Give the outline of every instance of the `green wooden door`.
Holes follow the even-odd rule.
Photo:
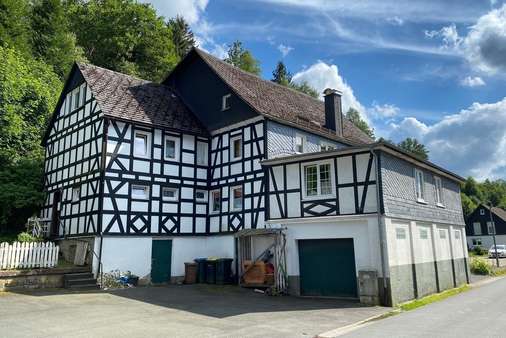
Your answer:
[[[151,283],[164,283],[169,282],[171,273],[171,264],[172,240],[152,240],[152,252],[151,275]]]
[[[357,297],[357,283],[353,239],[334,239],[298,240],[301,295],[310,296],[345,297]]]

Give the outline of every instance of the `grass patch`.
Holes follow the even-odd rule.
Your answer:
[[[403,311],[409,311],[434,302],[440,301],[447,298],[461,293],[467,291],[471,288],[469,285],[463,285],[463,286],[456,288],[444,291],[440,293],[429,295],[425,297],[408,302],[399,305],[398,307]]]

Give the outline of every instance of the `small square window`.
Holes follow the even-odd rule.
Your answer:
[[[327,151],[334,150],[336,149],[335,145],[325,142],[320,142],[320,151]]]
[[[299,134],[298,133],[295,137],[295,152],[298,153],[303,153],[305,149],[305,137]]]
[[[203,190],[196,190],[195,193],[195,199],[198,201],[206,201],[207,199],[207,191]]]
[[[229,109],[230,109],[230,104],[231,94],[227,94],[222,97],[222,109],[223,111]]]
[[[480,209],[480,215],[485,215],[485,210],[484,209]]]
[[[406,230],[407,229],[403,228],[398,227],[397,229],[396,227],[396,238],[399,239],[406,239]]]
[[[428,239],[428,230],[426,229],[419,229],[420,239]]]
[[[162,199],[166,201],[177,201],[178,199],[178,190],[177,188],[169,187],[164,187],[162,190]]]
[[[233,210],[242,210],[243,204],[243,194],[242,187],[234,187],[232,188],[233,206]]]
[[[241,136],[231,137],[231,160],[237,160],[242,158],[242,140]]]
[[[221,194],[219,190],[216,190],[211,192],[211,211],[214,213],[219,213],[221,210]]]
[[[164,156],[166,160],[175,160],[175,161],[179,160],[179,138],[171,136],[166,136],[165,141],[165,151]]]
[[[80,197],[81,188],[79,187],[73,187],[72,190],[72,202],[76,202],[79,201]]]
[[[196,153],[197,159],[196,158],[197,165],[207,165],[208,163],[208,144],[204,142],[197,142],[197,155]]]
[[[136,156],[147,157],[148,155],[149,146],[148,145],[149,137],[147,133],[139,131],[135,133],[134,148],[134,153]]]
[[[137,199],[148,199],[149,197],[149,189],[147,186],[137,185],[132,185],[132,190],[131,195],[132,193],[132,198]]]
[[[446,230],[442,229],[439,229],[439,233],[440,239],[446,239]]]
[[[459,240],[461,236],[460,230],[455,230],[455,239]]]

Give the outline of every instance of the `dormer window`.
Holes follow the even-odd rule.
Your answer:
[[[230,104],[231,94],[227,94],[222,97],[222,111],[230,109]]]

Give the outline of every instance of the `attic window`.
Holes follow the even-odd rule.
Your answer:
[[[222,111],[230,109],[230,102],[231,94],[227,94],[222,97]]]

